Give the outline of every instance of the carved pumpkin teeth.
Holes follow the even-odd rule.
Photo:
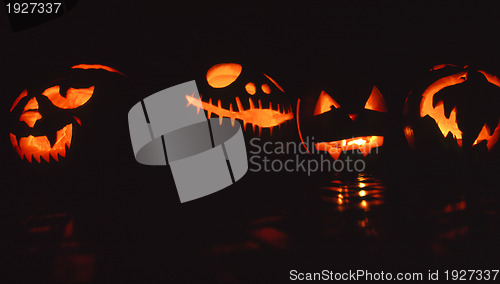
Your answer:
[[[384,138],[381,136],[364,136],[362,137],[358,137],[329,142],[321,142],[315,144],[315,148],[319,151],[324,151],[328,152],[333,159],[337,160],[343,151],[359,150],[363,156],[367,156],[370,153],[371,149],[376,148],[383,145]]]
[[[10,132],[10,137],[11,143],[18,154],[18,155],[22,157],[22,154],[20,149],[18,145],[19,145],[19,138],[15,135],[11,133]]]
[[[37,98],[48,99],[53,106],[60,109],[76,109],[87,103],[94,94],[95,86],[91,86],[86,88],[73,88],[64,83],[62,85],[58,85],[47,88],[40,94],[36,94],[28,100],[28,91],[25,89],[15,100],[9,111],[11,112],[15,109],[22,100],[27,100],[22,113],[19,117],[19,120],[26,123],[31,129],[36,127],[40,129],[32,129],[32,132],[39,136],[30,135],[25,137],[18,137],[10,132],[10,139],[14,149],[21,158],[31,162],[34,160],[41,164],[42,160],[49,162],[51,156],[55,161],[59,161],[60,157],[66,157],[67,152],[71,147],[73,123],[77,123],[81,126],[81,121],[77,116],[73,116],[75,121],[66,125],[55,133],[51,132],[45,134],[46,129],[41,125],[35,123],[42,118],[38,108],[45,105],[39,105]],[[115,69],[108,66],[97,64],[79,64],[70,68],[75,69],[99,69],[104,71],[117,73],[125,77],[126,75]],[[59,91],[63,91],[62,95]],[[45,118],[50,120],[52,118]]]
[[[235,118],[234,116],[230,118],[231,122],[231,124],[234,128],[235,122]],[[229,111],[232,112],[233,112],[232,103],[231,103],[229,107]]]
[[[36,136],[31,135],[27,137],[21,137],[18,139],[14,134],[10,133],[11,142],[16,151],[21,158],[26,158],[31,164],[33,158],[40,163],[42,158],[47,162],[49,162],[49,154],[54,160],[59,161],[59,156],[64,157],[66,156],[66,150],[70,148],[72,136],[72,124],[68,124],[56,133],[56,140],[54,144],[51,144],[46,136]]]
[[[420,105],[420,117],[428,116],[434,120],[445,138],[451,133],[456,141],[459,147],[462,147],[462,131],[459,129],[457,121],[457,108],[460,109],[460,104],[457,106],[450,103],[443,103],[443,99],[438,101],[436,94],[445,88],[461,84],[468,80],[473,84],[481,81],[485,78],[490,84],[500,87],[500,79],[496,76],[481,70],[476,70],[480,76],[474,72],[465,71],[445,77],[439,79],[426,88],[422,94]],[[486,144],[488,151],[492,150],[500,137],[500,120],[489,118],[481,129],[471,147],[473,147],[481,143]],[[439,65],[430,70],[435,70],[443,68],[447,65]],[[409,142],[412,144],[413,136],[406,135]],[[484,91],[488,89],[476,89],[474,89]],[[449,65],[456,67],[456,65]],[[468,68],[466,65],[464,68]],[[481,142],[486,141],[486,143]]]
[[[18,137],[14,136],[16,139],[17,144],[15,145],[19,145],[21,137]]]
[[[35,158],[38,163],[40,163],[40,153],[33,153],[32,157]],[[31,160],[30,161],[31,163]]]
[[[473,145],[474,146],[482,142],[482,141],[486,141],[486,145],[489,151],[490,150],[491,150],[498,140],[500,136],[500,119],[498,123],[492,134],[492,130],[486,123],[483,127],[481,131],[478,135],[478,136],[474,142]]]
[[[47,137],[47,138],[49,142],[51,148],[52,147],[57,143],[57,141],[58,137],[57,132],[51,132],[44,135]]]
[[[255,107],[253,102],[251,98],[249,98],[249,102],[250,108],[251,110],[255,109]]]
[[[49,162],[49,157],[50,155],[47,151],[46,153],[42,153],[41,156],[46,162]]]
[[[229,109],[229,110],[222,107],[219,99],[216,106],[213,104],[211,98],[209,99],[208,103],[189,95],[186,95],[187,102],[187,107],[192,105],[198,109],[202,108],[207,112],[207,116],[211,117],[212,113],[217,114],[221,123],[223,117],[227,117],[231,119],[233,126],[235,119],[241,120],[245,130],[246,128],[246,124],[252,124],[254,130],[256,125],[262,128],[267,128],[276,126],[286,122],[287,121],[293,119],[293,113],[291,112],[286,113],[284,107],[281,111],[278,104],[277,110],[273,110],[271,102],[268,109],[263,109],[261,101],[258,101],[259,107],[255,108],[255,104],[251,98],[249,98],[249,108],[245,110],[238,96],[235,99],[238,110],[234,111],[231,103]]]
[[[53,152],[49,152],[53,159],[54,158],[57,162],[58,160],[59,162],[58,157],[57,153]]]
[[[65,157],[66,153],[66,146],[65,148],[66,144],[60,151],[58,154],[63,157]]]
[[[66,146],[68,150],[69,149],[71,145],[72,140],[70,136],[70,139],[66,139],[65,148]],[[71,135],[72,137],[72,132]]]
[[[443,111],[443,114],[445,118],[449,119],[451,115],[451,112],[457,107],[450,104],[445,104],[443,100],[439,100],[435,102],[433,102],[433,106],[435,109],[439,107],[441,109],[442,107]]]
[[[237,111],[239,112],[244,110],[244,109],[239,98],[240,97],[237,97],[235,98],[238,110]]]
[[[222,125],[223,119],[223,117],[221,116],[219,116],[219,124]],[[218,100],[218,107],[219,109],[223,107],[221,107],[221,102],[222,101]]]
[[[451,112],[455,110],[456,112],[456,106],[454,106],[451,104],[444,104],[444,102],[442,101],[440,102],[443,104],[444,108],[444,114],[446,118],[449,118],[451,116]]]

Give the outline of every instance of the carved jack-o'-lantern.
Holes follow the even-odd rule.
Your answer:
[[[500,79],[496,76],[492,75],[485,71],[471,68],[467,66],[462,67],[448,64],[442,64],[431,68],[430,77],[421,87],[411,92],[408,96],[405,103],[405,120],[404,133],[410,145],[416,150],[425,149],[434,152],[461,152],[488,153],[494,151],[500,135],[500,111],[498,107],[500,100]]]
[[[10,110],[12,122],[12,128],[10,134],[10,142],[21,159],[25,159],[31,163],[33,159],[39,163],[43,160],[49,162],[51,158],[56,161],[65,156],[70,147],[73,140],[75,127],[80,127],[82,123],[79,112],[83,106],[88,104],[93,96],[96,86],[91,82],[84,80],[75,80],[75,75],[71,75],[42,86],[36,86],[24,89],[14,102]],[[108,66],[92,64],[73,65],[72,70],[103,70],[123,74]]]
[[[190,96],[186,96],[187,103],[187,107],[194,107],[205,110],[208,118],[210,118],[215,115],[219,117],[221,122],[223,117],[229,117],[234,126],[234,120],[239,120],[242,124],[245,130],[245,136],[250,135],[267,136],[271,137],[286,124],[293,125],[292,121],[294,117],[289,100],[281,86],[267,74],[255,72],[236,63],[222,63],[213,66],[209,69],[204,80],[200,80],[200,100],[196,100]],[[250,125],[252,130],[247,130],[247,125]]]
[[[363,108],[361,109],[355,104],[348,107],[343,107],[336,99],[332,92],[328,93],[322,89],[319,93],[319,95],[307,97],[304,102],[298,101],[297,106],[297,124],[301,141],[308,152],[327,152],[333,159],[337,160],[342,153],[355,152],[360,152],[363,156],[367,156],[372,149],[383,145],[385,128],[385,123],[387,108],[384,98],[376,86],[372,86],[370,91],[367,89],[363,90]],[[303,141],[307,138],[307,142]]]

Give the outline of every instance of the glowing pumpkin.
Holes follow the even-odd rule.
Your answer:
[[[293,120],[294,116],[290,102],[283,89],[276,81],[266,74],[257,72],[235,63],[221,63],[213,66],[208,70],[203,80],[197,80],[201,82],[200,89],[200,100],[193,99],[191,96],[186,96],[187,107],[194,107],[205,110],[207,117],[219,117],[221,122],[223,117],[229,117],[233,125],[236,120],[240,121],[244,128],[245,132],[245,136],[254,135],[271,137],[285,125],[293,125]],[[252,130],[246,130],[249,124]]]
[[[359,100],[347,107],[343,107],[340,100],[337,100],[333,92],[327,92],[324,90],[318,91],[316,95],[306,97],[303,102],[299,99],[297,103],[297,125],[300,139],[309,153],[314,152],[327,152],[333,159],[337,160],[342,153],[355,153],[359,151],[362,155],[366,157],[372,149],[383,145],[386,120],[387,107],[384,99],[377,86],[371,86],[370,90],[366,89],[362,90],[362,108],[360,109]],[[358,98],[358,93],[353,95]]]
[[[41,88],[37,86],[23,90],[15,100],[10,110],[13,128],[10,134],[10,140],[13,147],[20,157],[30,162],[34,160],[39,163],[44,159],[47,163],[52,159],[59,162],[60,157],[64,157],[71,146],[73,139],[75,127],[81,126],[82,122],[78,111],[92,99],[96,87],[90,83],[83,83],[84,86],[68,86],[68,82],[75,79],[70,76],[51,83]],[[103,70],[123,74],[109,66],[99,65],[80,64],[72,67],[73,70]]]
[[[431,68],[429,79],[426,80],[423,86],[411,92],[406,99],[404,112],[405,118],[404,132],[408,142],[413,149],[420,150],[425,149],[430,153],[448,153],[453,152],[490,153],[494,151],[500,135],[500,112],[498,108],[500,101],[500,78],[482,70],[474,69],[467,66],[462,67],[448,64],[442,64]]]

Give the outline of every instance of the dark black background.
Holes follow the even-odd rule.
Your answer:
[[[401,118],[405,97],[431,66],[443,63],[478,65],[496,75],[500,67],[498,31],[500,22],[496,6],[486,2],[456,1],[263,1],[218,3],[210,1],[81,1],[64,15],[29,29],[13,32],[4,9],[0,10],[0,88],[2,121],[6,121],[13,101],[29,82],[60,75],[61,70],[80,63],[97,63],[111,66],[128,75],[128,80],[104,101],[107,105],[98,108],[95,139],[103,139],[110,156],[75,143],[74,156],[86,157],[66,160],[62,166],[36,167],[22,162],[12,149],[8,137],[9,125],[1,123],[3,218],[3,267],[7,268],[6,279],[54,279],[52,261],[60,252],[52,247],[53,239],[36,240],[25,236],[22,220],[42,212],[66,212],[75,218],[75,234],[84,251],[97,256],[95,282],[157,283],[173,278],[179,283],[189,280],[217,281],[221,278],[208,272],[210,258],[198,260],[198,253],[208,244],[237,238],[240,220],[275,209],[292,213],[291,223],[309,224],[310,220],[297,213],[317,205],[302,201],[315,182],[300,175],[288,177],[248,175],[241,186],[180,206],[169,169],[145,167],[135,163],[128,135],[127,112],[139,100],[162,89],[193,79],[203,72],[200,67],[221,62],[250,62],[272,76],[285,88],[293,104],[323,82],[338,82],[341,92],[355,91],[360,82],[372,82],[377,85],[387,101],[391,117],[386,146],[388,171],[402,191],[434,191],[432,186],[421,188],[413,185],[413,179],[423,179],[416,174],[400,175],[402,165],[413,171],[411,156],[403,136]],[[425,266],[433,257],[417,251],[428,220],[405,210],[414,224],[388,230],[390,237],[376,247],[386,249],[388,254],[371,252],[361,256],[356,249],[351,256],[334,260],[332,254],[307,253],[307,245],[301,245],[298,254],[263,254],[264,263],[249,263],[246,255],[234,257],[234,262],[241,263],[238,275],[253,275],[249,281],[263,281],[266,275],[286,280],[289,268],[309,265],[317,270],[342,265],[347,268],[379,267],[398,270],[402,265],[395,256],[405,258],[405,269],[431,269]],[[454,266],[472,266],[481,252],[460,254]],[[387,217],[399,214],[407,204],[396,194],[396,205],[382,214]],[[314,242],[305,225],[292,227],[304,243]],[[478,248],[471,243],[481,242],[482,236],[476,236],[461,247],[468,252]],[[499,264],[491,254],[477,262],[486,265]],[[34,243],[42,249],[35,256],[25,251]],[[432,262],[434,268],[443,268],[451,258]],[[412,247],[410,255],[399,255],[400,247]],[[389,218],[384,225],[391,228],[391,222],[401,225],[404,221]],[[113,137],[103,137],[109,127],[115,129]],[[436,187],[448,188],[442,181]],[[352,239],[345,247],[355,246]],[[422,209],[420,204],[409,210]]]

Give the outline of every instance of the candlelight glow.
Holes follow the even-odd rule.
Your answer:
[[[206,78],[209,85],[215,88],[222,88],[226,87],[235,81],[242,72],[242,67],[240,64],[232,63],[223,63],[212,66],[207,72]]]
[[[355,150],[359,150],[365,157],[370,153],[371,149],[376,148],[383,145],[384,136],[364,136],[362,137],[357,137],[349,139],[345,139],[337,141],[329,142],[321,142],[315,144],[316,149],[320,151],[326,151],[336,160],[340,155],[344,151]]]
[[[19,140],[14,134],[10,133],[10,139],[14,148],[21,158],[26,158],[30,163],[34,157],[36,161],[40,162],[40,156],[46,161],[49,162],[49,155],[53,157],[58,162],[58,155],[65,157],[66,153],[66,147],[70,148],[72,136],[72,124],[68,124],[56,133],[56,142],[52,146],[46,136],[36,136],[30,135],[27,137],[21,137]]]
[[[68,89],[65,97],[61,96],[60,91],[60,86],[54,86],[47,89],[41,95],[45,96],[56,106],[63,109],[73,109],[83,105],[92,97],[94,90],[94,86],[87,88],[75,89],[77,88],[70,88]]]
[[[193,106],[197,108],[198,114],[201,108],[207,111],[207,116],[210,120],[212,113],[216,114],[220,119],[220,123],[222,123],[222,117],[229,117],[233,126],[235,119],[241,120],[245,130],[247,124],[251,124],[253,129],[255,130],[255,126],[259,126],[259,132],[263,128],[270,128],[272,134],[272,128],[280,125],[294,117],[291,108],[284,108],[280,110],[279,104],[276,105],[276,109],[273,109],[272,103],[270,101],[268,109],[263,107],[260,98],[258,101],[258,105],[256,108],[254,101],[249,97],[249,103],[250,107],[248,109],[244,109],[239,97],[235,98],[237,110],[233,110],[233,105],[229,104],[229,109],[226,109],[221,106],[221,102],[219,99],[217,105],[213,104],[211,99],[207,102],[202,101],[202,97],[200,94],[200,99],[194,98],[194,94],[192,95],[186,95],[187,105],[186,107]]]

